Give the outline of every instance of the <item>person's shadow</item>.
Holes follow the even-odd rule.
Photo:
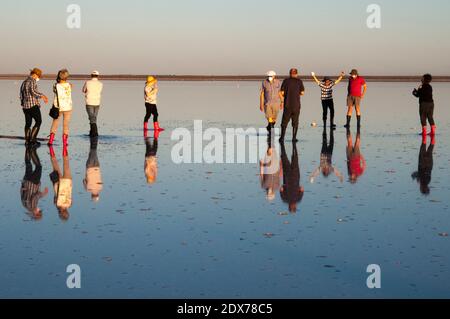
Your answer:
[[[299,160],[297,148],[295,143],[293,143],[293,148],[290,162],[287,155],[284,143],[281,143],[281,158],[282,164],[283,184],[280,190],[280,196],[284,202],[288,204],[289,212],[296,213],[298,209],[298,203],[303,199],[304,191],[304,187],[300,185],[300,173]]]
[[[430,195],[430,184],[432,179],[433,161],[433,153],[435,144],[435,140],[433,138],[428,148],[426,140],[422,142],[419,152],[418,170],[411,175],[414,181],[416,179],[420,186],[420,192],[425,195]]]

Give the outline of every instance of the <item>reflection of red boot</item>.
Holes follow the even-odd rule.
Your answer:
[[[160,131],[159,130],[155,130],[154,133],[154,138],[156,141],[159,137]]]
[[[434,134],[431,138],[431,145],[433,145],[433,147],[436,143],[436,138]]]
[[[63,144],[64,146],[68,146],[68,136],[69,135],[65,134],[63,136]]]
[[[54,142],[55,136],[55,134],[53,133],[51,133],[49,138],[48,145],[48,146],[52,146]]]
[[[154,122],[154,130],[157,131],[164,131],[164,129],[160,127],[158,122]]]
[[[428,135],[424,134],[422,136],[422,144],[427,144],[427,136]]]
[[[430,134],[431,136],[435,136],[436,134],[436,125],[432,125],[431,128],[431,133]]]
[[[148,131],[148,122],[144,122],[144,131]]]
[[[68,149],[67,145],[64,145],[63,148],[63,157],[67,157],[68,155]]]
[[[51,158],[55,158],[56,156],[53,148],[50,144],[49,149],[49,150]]]

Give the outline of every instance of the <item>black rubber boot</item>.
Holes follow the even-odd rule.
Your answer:
[[[279,140],[280,143],[284,143],[285,135],[286,131],[286,127],[283,127],[282,125],[281,132],[281,136]]]
[[[357,116],[357,127],[360,128],[361,126],[361,115]]]
[[[97,124],[93,124],[93,128],[92,137],[98,137],[98,131]]]
[[[347,114],[347,122],[345,126],[343,127],[347,128],[350,128],[351,116],[348,116]]]
[[[38,142],[37,138],[40,128],[35,126],[31,131],[31,138],[30,145],[34,147],[38,147],[42,144],[39,142]]]
[[[292,141],[293,143],[297,143],[298,141],[297,137],[298,131],[298,127],[294,127],[293,130],[293,137]]]
[[[24,134],[25,141],[25,145],[28,146],[30,145],[31,141],[31,129],[29,128],[25,128],[25,136]]]

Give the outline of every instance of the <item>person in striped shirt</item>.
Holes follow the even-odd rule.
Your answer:
[[[335,111],[334,111],[333,88],[334,86],[341,82],[345,74],[343,71],[336,81],[331,80],[329,77],[324,77],[323,81],[319,81],[316,76],[314,72],[310,73],[317,84],[318,84],[321,89],[321,96],[323,112],[323,118],[324,128],[326,125],[328,114],[328,108],[330,111],[330,125],[332,129],[336,128],[334,121],[334,115]]]

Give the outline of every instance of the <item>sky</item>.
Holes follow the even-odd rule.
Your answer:
[[[0,73],[24,73],[34,66],[42,68],[45,73],[53,73],[62,68],[67,68],[73,73],[88,73],[96,68],[104,74],[130,74],[223,75],[263,74],[272,69],[285,75],[290,67],[298,67],[303,74],[311,72],[332,75],[355,68],[368,75],[415,75],[430,72],[436,75],[450,75],[450,19],[450,0],[395,0],[331,0],[311,1],[289,0],[166,0],[162,1],[148,0],[109,1],[65,0],[2,0],[0,4],[0,39],[2,43]],[[371,4],[379,4],[381,11],[381,29],[367,28],[367,7]],[[67,28],[67,7],[71,4],[78,4],[81,10],[81,29]]]

